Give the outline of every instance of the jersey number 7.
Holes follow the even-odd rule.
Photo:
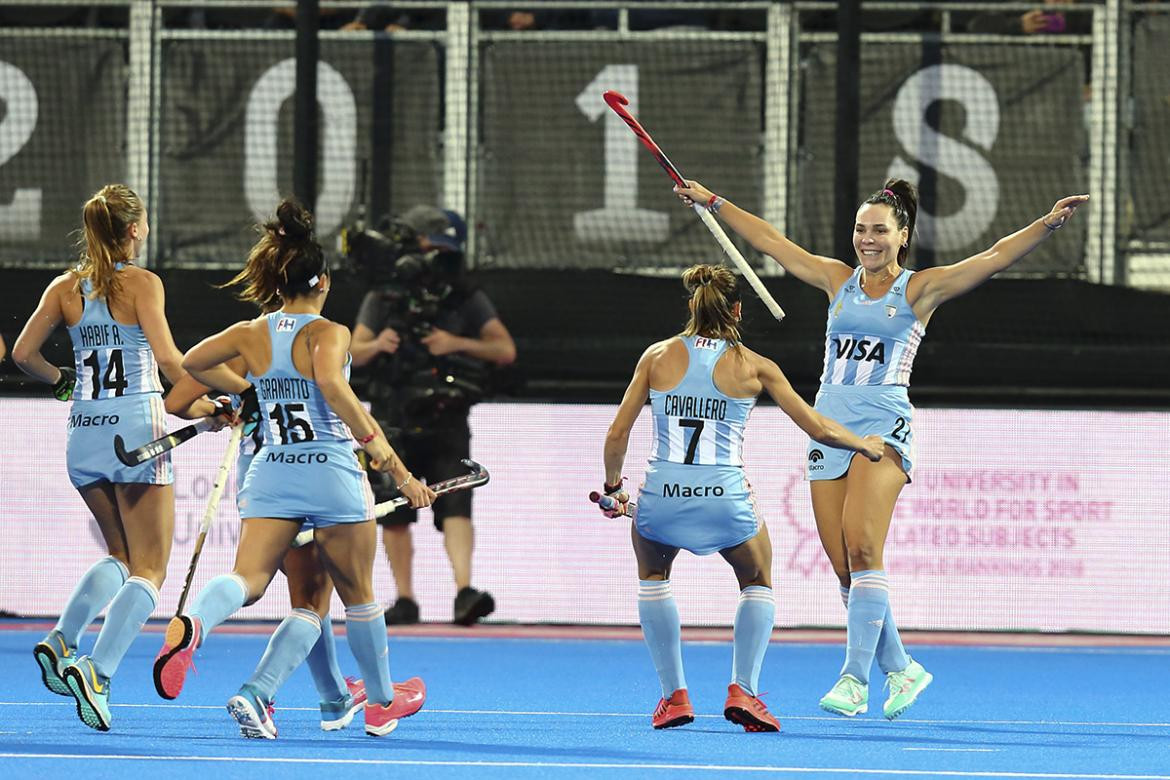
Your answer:
[[[698,445],[704,426],[704,420],[688,419],[681,419],[677,422],[681,428],[692,428],[693,432],[687,446],[684,463],[688,465],[694,464],[695,457]]]

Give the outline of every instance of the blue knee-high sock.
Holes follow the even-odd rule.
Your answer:
[[[868,684],[869,675],[888,604],[888,583],[884,570],[865,570],[852,572],[848,613],[846,658],[841,673],[851,675],[864,684]]]
[[[338,701],[349,694],[345,679],[340,670],[337,658],[336,644],[332,629],[331,617],[327,614],[322,620],[320,636],[309,653],[307,662],[320,698],[322,702]]]
[[[733,628],[733,681],[751,696],[758,695],[759,676],[774,624],[775,612],[774,594],[771,588],[762,586],[749,586],[741,591]]]
[[[241,577],[235,574],[227,574],[214,577],[199,593],[189,611],[189,615],[199,619],[201,632],[200,646],[211,631],[244,605],[248,595],[247,585]]]
[[[647,581],[639,580],[638,610],[645,641],[661,683],[663,698],[669,698],[674,691],[686,688],[681,652],[681,625],[678,609],[672,594],[669,580],[657,581]]]
[[[369,703],[385,705],[392,701],[394,693],[389,670],[387,636],[383,610],[376,602],[346,607],[346,626],[348,643],[363,676]]]
[[[876,649],[876,659],[881,670],[886,674],[903,671],[909,666],[910,659],[904,648],[889,605],[888,603]],[[840,590],[844,606],[848,609],[850,588],[841,585]]]
[[[306,659],[315,643],[319,640],[322,629],[320,617],[312,610],[297,608],[283,620],[271,637],[264,654],[253,674],[245,684],[249,686],[267,702],[273,701],[277,692],[294,670]]]
[[[159,600],[159,593],[153,582],[133,575],[125,583],[111,602],[103,625],[91,654],[91,661],[99,675],[108,678],[113,676],[130,645],[139,633],[143,625],[153,612]]]
[[[127,566],[113,556],[107,556],[94,563],[78,582],[54,629],[61,633],[67,646],[76,649],[82,634],[102,610],[108,605],[125,583],[129,575]]]

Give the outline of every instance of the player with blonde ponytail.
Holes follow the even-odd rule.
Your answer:
[[[58,400],[73,401],[68,424],[67,462],[70,479],[96,520],[109,552],[82,576],[53,630],[33,649],[45,686],[55,694],[75,697],[79,717],[87,726],[104,731],[111,727],[109,700],[111,680],[128,648],[157,605],[171,550],[174,520],[173,477],[168,453],[137,466],[125,466],[113,455],[112,442],[115,435],[137,443],[162,436],[166,426],[158,369],[176,384],[185,374],[165,316],[163,286],[157,275],[135,265],[150,232],[145,209],[137,195],[123,184],[103,186],[83,207],[82,252],[77,265],[51,282],[14,345],[13,360],[28,374],[51,385]],[[73,367],[53,367],[40,352],[52,331],[62,323],[68,328],[76,359]],[[78,645],[86,628],[108,604],[105,620],[90,655],[78,657]],[[214,403],[202,398],[187,409],[191,416],[211,416],[217,411]]]

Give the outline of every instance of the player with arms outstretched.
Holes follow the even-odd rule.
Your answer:
[[[809,446],[808,464],[813,510],[821,542],[839,580],[840,592],[848,610],[846,659],[837,682],[819,703],[822,709],[850,717],[868,710],[869,670],[876,655],[890,691],[882,711],[891,720],[908,710],[933,677],[905,652],[893,619],[882,554],[896,502],[914,467],[912,407],[907,393],[914,356],[931,317],[941,304],[967,292],[1021,259],[1066,223],[1089,196],[1062,197],[1043,217],[961,262],[914,272],[905,267],[914,235],[918,201],[916,189],[906,180],[890,179],[857,209],[853,234],[857,268],[835,259],[817,256],[794,244],[763,220],[739,208],[694,181],[675,189],[685,205],[704,204],[757,250],[772,257],[792,275],[824,292],[829,300],[824,369],[815,407],[863,434],[881,436],[885,454],[876,462],[858,458],[845,448]]]

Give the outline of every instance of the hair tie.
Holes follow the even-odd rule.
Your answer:
[[[891,189],[886,188],[882,190],[882,195],[888,195],[893,199],[897,200],[897,196]]]

